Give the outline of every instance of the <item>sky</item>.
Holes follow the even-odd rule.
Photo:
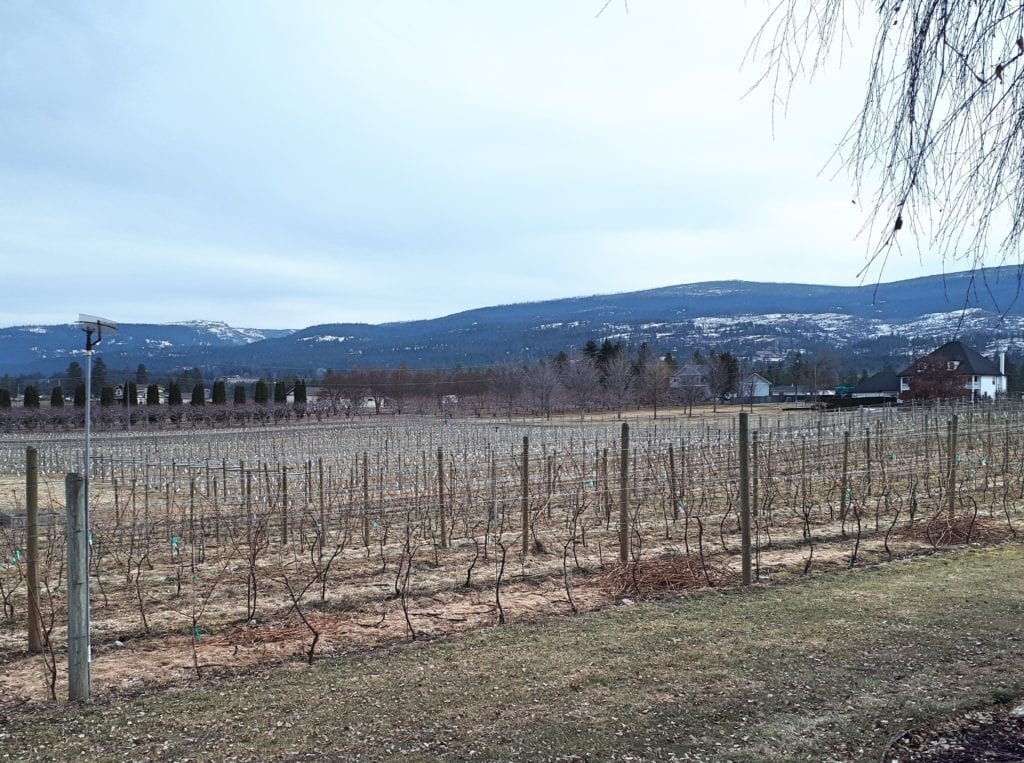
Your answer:
[[[702,3],[659,0],[614,0],[599,14],[605,0],[411,0],[263,2],[5,0],[0,10],[0,326],[69,322],[84,312],[123,322],[224,321],[236,327],[295,328],[334,322],[382,322],[435,317],[482,306],[726,279],[852,284],[940,273],[942,263],[901,256],[862,275],[870,247],[852,180],[829,159],[858,111],[869,47],[862,45],[810,81],[798,81],[786,110],[774,109],[769,87],[749,92],[761,69],[743,58],[770,5],[760,0]]]

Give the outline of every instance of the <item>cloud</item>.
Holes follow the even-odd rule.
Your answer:
[[[11,4],[0,7],[0,95],[6,103],[0,140],[0,253],[17,288],[0,321],[59,320],[78,311],[81,300],[120,320],[222,319],[239,325],[292,326],[347,320],[378,321],[424,317],[489,304],[733,277],[850,282],[862,266],[861,214],[848,209],[851,183],[818,177],[857,105],[856,65],[800,89],[787,118],[772,126],[768,94],[742,97],[758,72],[738,67],[765,10],[710,4],[664,4],[611,8],[595,20],[594,2],[384,3],[281,3]],[[47,285],[32,301],[22,296],[44,262]]]

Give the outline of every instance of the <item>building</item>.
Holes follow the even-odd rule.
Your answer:
[[[950,341],[932,352],[915,360],[910,366],[899,373],[901,398],[910,399],[940,398],[957,396],[968,397],[973,400],[990,400],[1006,395],[1005,354],[1001,351],[997,360],[991,360],[959,341]]]
[[[706,364],[686,363],[680,367],[670,380],[669,385],[670,389],[680,395],[684,400],[692,402],[700,402],[711,399],[712,393],[708,382],[709,368]]]
[[[745,402],[755,402],[766,401],[771,397],[771,382],[756,372],[752,372],[739,381],[738,386],[738,397]]]
[[[899,397],[901,390],[901,381],[899,375],[893,371],[881,371],[859,382],[850,392],[850,398],[887,398],[895,400]]]

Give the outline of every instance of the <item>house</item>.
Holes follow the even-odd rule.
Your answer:
[[[706,364],[686,363],[679,368],[669,381],[670,390],[677,392],[683,398],[694,402],[698,402],[711,399],[712,393],[708,381],[710,369]]]
[[[746,402],[764,401],[768,400],[771,394],[771,383],[757,372],[752,372],[738,382],[738,397],[742,400]]]
[[[901,389],[900,378],[898,374],[892,371],[881,371],[859,382],[850,392],[850,398],[888,398],[895,399],[899,397]]]
[[[901,397],[916,398],[969,397],[973,400],[990,400],[1006,395],[1005,352],[1000,352],[997,362],[985,357],[960,341],[950,341],[932,352],[915,360],[910,366],[899,373]]]

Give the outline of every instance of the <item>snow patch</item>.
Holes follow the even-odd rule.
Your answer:
[[[319,335],[311,336],[301,338],[300,341],[305,342],[310,342],[310,341],[319,343],[330,342],[343,342],[355,338],[351,336]]]

